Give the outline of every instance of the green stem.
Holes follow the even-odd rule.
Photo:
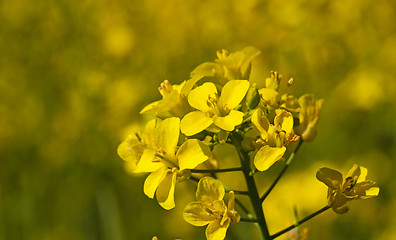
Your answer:
[[[235,167],[235,168],[218,169],[191,169],[191,172],[194,173],[220,173],[225,172],[240,171],[243,169],[239,167]]]
[[[261,202],[263,202],[271,192],[280,179],[286,171],[288,167],[294,158],[295,155],[299,149],[303,142],[304,141],[300,140],[295,150],[291,154],[286,162],[285,166],[283,168],[277,177],[274,181],[261,198],[260,197]]]
[[[271,239],[274,239],[287,232],[298,226],[314,217],[327,210],[332,207],[328,205],[326,205],[326,206],[315,212],[306,217],[294,224],[272,235],[271,234]]]
[[[259,226],[261,231],[261,236],[266,240],[270,240],[272,239],[269,233],[264,214],[261,201],[258,193],[256,184],[254,178],[250,173],[251,171],[250,162],[250,158],[248,152],[244,151],[241,145],[241,141],[242,139],[240,135],[234,132],[234,133],[230,134],[230,138],[233,144],[236,148],[240,157],[242,168],[243,173],[247,184],[249,195],[257,220]]]

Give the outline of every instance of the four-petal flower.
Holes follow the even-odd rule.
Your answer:
[[[354,164],[344,180],[341,173],[335,170],[326,167],[319,169],[316,175],[317,179],[322,182],[328,186],[328,203],[336,213],[342,214],[347,212],[349,209],[345,204],[349,201],[356,199],[367,199],[379,195],[379,189],[374,181],[366,180],[367,173],[367,169],[356,164]]]
[[[184,178],[187,173],[183,170],[194,168],[208,159],[210,155],[210,148],[202,142],[196,139],[190,139],[186,141],[178,148],[178,144],[180,131],[180,118],[172,117],[174,118],[168,118],[158,123],[151,121],[147,124],[145,133],[139,146],[140,152],[134,152],[136,141],[133,141],[133,145],[128,143],[132,140],[128,139],[125,142],[121,143],[118,150],[120,157],[127,161],[137,161],[134,172],[148,172],[152,173],[146,179],[144,185],[144,192],[148,197],[153,198],[155,194],[160,205],[167,210],[175,207],[174,198],[174,193],[176,181]]]
[[[217,130],[233,131],[236,125],[242,124],[244,113],[233,109],[238,106],[245,96],[249,88],[249,82],[246,80],[232,80],[225,84],[221,92],[220,98],[215,84],[207,82],[191,91],[188,96],[188,103],[194,108],[198,110],[189,113],[181,120],[181,130],[185,135],[190,136],[194,135],[208,128],[213,124]]]
[[[227,230],[230,224],[239,222],[241,216],[234,210],[235,198],[234,192],[230,191],[230,196],[228,204],[228,208],[224,203],[223,198],[225,194],[225,190],[221,182],[210,177],[204,177],[199,181],[196,196],[197,201],[189,203],[185,208],[183,214],[184,219],[189,223],[195,226],[203,226],[208,225],[205,232],[208,240],[221,240],[225,238]]]
[[[270,124],[269,120],[261,109],[257,109],[253,114],[251,120],[254,127],[261,137],[260,141],[257,143],[263,145],[256,154],[254,158],[254,163],[256,167],[259,171],[264,171],[271,167],[274,163],[282,158],[286,150],[286,145],[291,142],[297,141],[299,138],[299,136],[295,135],[293,129],[293,116],[288,112],[284,110],[278,111],[276,116],[274,120],[274,125]]]

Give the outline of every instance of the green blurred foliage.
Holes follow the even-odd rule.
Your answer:
[[[129,176],[116,153],[117,145],[145,119],[137,114],[143,106],[160,97],[156,89],[165,78],[175,84],[187,79],[191,70],[200,63],[214,60],[216,50],[225,49],[235,51],[247,46],[257,47],[263,53],[254,61],[252,77],[265,79],[272,69],[295,79],[294,91],[298,96],[308,91],[325,100],[317,140],[304,145],[286,175],[264,205],[271,233],[293,224],[293,206],[297,206],[302,217],[326,204],[326,187],[315,179],[315,171],[324,165],[347,172],[354,162],[369,168],[369,178],[377,181],[381,189],[378,199],[350,202],[351,212],[341,216],[329,211],[304,225],[309,228],[310,239],[396,239],[396,203],[393,174],[396,152],[396,81],[396,2],[391,0],[368,1],[285,0],[209,1],[152,0],[144,1],[130,0],[34,1],[14,0],[0,2],[0,239],[151,239],[155,234],[161,239],[204,239],[204,229],[191,226],[183,221],[181,212],[186,204],[194,198],[195,184],[187,182],[177,185],[176,208],[171,211],[162,210],[155,200],[147,199],[142,190],[145,175]],[[228,239],[244,239],[247,230],[255,237],[254,227],[243,222],[229,229]],[[264,190],[280,168],[279,164],[261,176]]]

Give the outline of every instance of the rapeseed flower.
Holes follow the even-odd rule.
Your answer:
[[[259,171],[264,171],[271,167],[274,163],[282,158],[286,150],[286,145],[291,142],[297,141],[299,138],[299,136],[295,135],[293,129],[293,118],[292,114],[284,110],[278,110],[276,115],[274,119],[274,125],[271,124],[261,109],[257,109],[252,115],[251,120],[253,125],[257,132],[259,132],[261,139],[257,142],[261,147],[256,154],[254,158],[254,163],[256,167]]]
[[[176,182],[185,179],[188,174],[188,169],[192,169],[207,160],[210,155],[210,148],[202,142],[196,139],[190,139],[186,141],[178,148],[180,129],[180,118],[172,117],[174,118],[168,118],[160,122],[153,120],[146,125],[145,132],[139,143],[128,138],[119,146],[118,151],[121,158],[128,162],[133,160],[136,165],[134,172],[149,172],[150,174],[146,179],[144,185],[144,193],[152,199],[155,195],[160,205],[165,209],[170,209],[175,206],[174,197],[175,186]]]
[[[377,196],[379,193],[379,189],[374,181],[366,180],[367,173],[367,169],[356,164],[355,163],[348,173],[345,179],[343,179],[343,175],[339,172],[335,170],[325,167],[318,170],[316,174],[317,179],[322,182],[328,186],[328,203],[336,213],[342,214],[347,212],[349,209],[345,204],[349,201],[356,199],[366,199]]]
[[[299,114],[299,119],[300,123],[298,127],[296,127],[296,132],[301,136],[304,141],[312,141],[316,135],[316,131],[320,113],[323,103],[323,99],[317,100],[315,99],[314,95],[310,94],[306,94],[297,99],[300,107]]]
[[[187,97],[188,91],[184,91],[186,81],[185,81],[179,85],[173,85],[167,80],[165,80],[158,89],[163,98],[160,100],[149,104],[142,109],[140,113],[156,113],[156,115],[162,118],[173,117],[177,117],[181,118],[187,113],[192,110],[187,101]]]
[[[245,79],[249,79],[251,65],[251,61],[260,54],[259,50],[253,47],[247,47],[243,49],[243,50],[231,53],[226,50],[217,51],[217,57],[219,58],[214,61],[216,62],[206,62],[200,65],[194,69],[191,73],[191,81],[195,81],[194,83],[200,79],[204,77],[214,77],[218,80],[221,85],[225,85],[228,81],[232,80]]]
[[[245,96],[249,88],[249,82],[246,80],[233,80],[226,83],[222,89],[220,98],[215,84],[208,82],[191,90],[188,96],[188,103],[194,108],[198,110],[191,112],[184,116],[181,122],[181,130],[185,135],[190,136],[194,135],[210,127],[212,131],[220,131],[221,129],[227,131],[233,131],[236,126],[242,123],[244,114],[243,112],[233,109],[238,106]]]
[[[195,226],[203,226],[208,225],[205,232],[207,240],[221,240],[225,238],[227,230],[230,224],[239,222],[241,216],[234,210],[235,200],[235,194],[230,190],[230,196],[227,208],[223,200],[225,194],[225,190],[221,182],[210,177],[204,177],[199,181],[196,196],[197,201],[189,203],[185,208],[183,214],[184,219],[189,223]]]

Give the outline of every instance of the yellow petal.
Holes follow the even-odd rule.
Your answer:
[[[172,107],[178,103],[179,97],[180,95],[178,91],[177,90],[173,90],[168,94],[158,103],[157,107],[156,112],[162,113],[163,112],[169,111]]]
[[[187,136],[191,136],[196,134],[204,130],[210,126],[213,123],[212,118],[208,117],[207,115],[200,111],[193,111],[195,112],[191,112],[184,116],[184,117],[181,121],[181,131]]]
[[[249,82],[246,80],[231,80],[233,81],[228,81],[224,86],[221,93],[220,100],[220,104],[223,109],[227,112],[239,105],[240,102],[242,101],[246,94],[249,88]]]
[[[360,166],[360,174],[358,179],[357,182],[362,182],[366,180],[367,173],[367,171],[368,173],[367,168]]]
[[[236,126],[241,124],[243,120],[244,113],[236,110],[231,110],[231,111],[228,115],[224,117],[214,116],[213,119],[213,123],[220,128],[227,131],[233,131],[235,127]]]
[[[198,201],[212,204],[214,201],[223,199],[225,192],[224,186],[223,186],[221,182],[210,177],[204,177],[199,181],[196,194],[196,197]]]
[[[223,227],[220,223],[220,220],[216,220],[216,221],[211,222],[208,226],[205,232],[205,233],[207,240],[222,240],[225,238],[226,234],[226,232],[230,223],[229,221],[224,224]]]
[[[260,109],[258,109],[252,114],[251,121],[255,129],[259,132],[261,137],[264,141],[268,141],[268,131],[270,127],[270,123],[266,116],[265,116],[263,111]]]
[[[353,180],[357,180],[360,175],[361,171],[360,172],[360,167],[356,164],[354,164],[352,168],[349,171],[346,177],[346,178],[350,178],[349,177],[353,179]]]
[[[334,190],[336,190],[340,188],[343,181],[343,177],[341,173],[335,170],[325,167],[320,169],[319,169],[316,174],[316,178],[320,181],[327,185],[330,188]]]
[[[292,131],[293,127],[293,117],[291,113],[284,110],[282,110],[278,112],[276,118],[275,116],[274,122],[275,126],[280,126],[282,130],[283,130],[287,133],[289,133]]]
[[[159,147],[163,150],[165,151],[166,155],[170,156],[174,156],[177,144],[179,139],[180,127],[180,119],[175,117],[171,117],[173,118],[168,118],[159,123],[156,130],[156,142],[158,146]]]
[[[286,150],[286,146],[285,148],[284,146],[280,148],[276,147],[271,147],[267,145],[261,147],[254,157],[254,163],[256,167],[259,171],[264,171],[271,167],[274,163],[282,158]]]
[[[117,152],[121,159],[134,163],[136,165],[140,158],[143,153],[144,149],[141,142],[130,135],[131,136],[128,136],[126,140],[121,143],[117,149]]]
[[[200,202],[190,202],[185,208],[183,214],[183,218],[189,223],[195,226],[202,226],[206,225],[215,220],[215,219],[214,215],[210,214],[206,211],[206,206],[201,204]]]
[[[379,188],[378,188],[376,183],[372,181],[368,180],[366,180],[366,181],[355,184],[354,189],[355,190],[357,195],[358,195],[358,198],[365,199],[377,196],[379,193]]]
[[[142,134],[142,138],[143,140],[145,145],[150,148],[155,149],[157,148],[156,139],[156,119],[152,119],[154,120],[150,120],[145,126],[145,130],[143,136]]]
[[[278,104],[278,97],[279,93],[273,89],[269,88],[263,88],[259,90],[259,95],[260,93],[261,98],[265,104],[267,104],[271,106],[277,106]]]
[[[166,175],[170,170],[166,168],[161,168],[156,171],[151,173],[146,179],[144,183],[144,192],[149,198],[153,198],[156,190],[160,183],[162,182]]]
[[[155,159],[155,151],[154,151],[150,149],[145,149],[138,163],[134,172],[138,173],[139,172],[153,172],[164,166],[164,164],[158,160]]]
[[[157,200],[161,207],[162,207],[167,210],[169,210],[175,207],[174,196],[175,187],[176,181],[176,172],[168,172],[165,177],[159,185],[156,192],[156,196]]]
[[[378,196],[379,192],[380,189],[377,187],[374,187],[367,189],[365,193],[367,195],[360,197],[363,199],[370,198],[376,196]]]
[[[196,139],[189,139],[181,145],[177,153],[177,157],[180,169],[180,170],[187,169],[193,169],[198,165],[202,163],[208,159],[211,153],[210,149],[207,145],[200,141]]]
[[[198,75],[192,75],[190,79],[186,81],[184,85],[182,87],[180,91],[180,94],[183,96],[188,96],[191,90],[198,81],[203,78],[203,77],[204,76],[196,74]]]
[[[156,101],[154,102],[149,104],[143,108],[140,112],[140,114],[149,113],[155,113],[157,109],[157,107],[160,101]]]
[[[188,101],[190,105],[194,108],[199,110],[205,112],[209,111],[212,108],[208,105],[208,101],[210,97],[213,98],[217,98],[217,91],[216,87],[213,83],[209,82],[207,82],[202,85],[190,91],[190,92],[188,96]]]
[[[216,63],[212,62],[205,62],[196,67],[191,73],[191,77],[211,77],[215,76],[216,72],[218,72],[222,70],[220,65]]]

